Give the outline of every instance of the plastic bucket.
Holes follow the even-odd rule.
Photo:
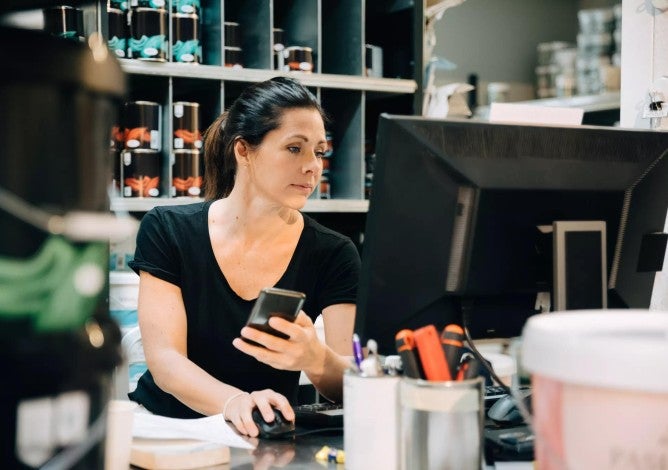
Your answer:
[[[0,390],[0,422],[6,431],[0,445],[3,468],[55,468],[84,469],[103,468],[106,406],[110,398],[112,371],[121,358],[119,346],[120,332],[113,321],[92,320],[81,330],[48,334],[35,334],[25,325],[1,321],[2,335],[0,339],[0,362],[6,383]]]
[[[12,60],[5,61],[0,79],[0,141],[3,147],[0,162],[0,183],[5,201],[0,212],[0,259],[3,267],[0,282],[0,364],[4,378],[0,393],[0,425],[5,431],[0,446],[1,468],[88,469],[103,468],[106,413],[114,367],[121,361],[120,330],[109,316],[104,272],[108,264],[108,246],[102,242],[74,242],[46,232],[43,220],[60,220],[52,216],[84,211],[106,213],[109,207],[106,185],[111,179],[109,156],[110,133],[125,87],[125,77],[120,65],[99,36],[86,43],[67,41],[36,31],[0,27],[0,41],[12,45]],[[16,199],[21,203],[9,205],[6,201]]]
[[[542,470],[561,469],[596,469],[663,468],[668,458],[667,446],[668,432],[668,313],[636,310],[610,310],[606,311],[575,311],[534,316],[528,320],[523,332],[522,361],[524,368],[532,374],[532,391],[533,423],[536,440],[535,454],[538,467]]]
[[[109,303],[110,315],[119,325],[123,334],[124,334],[138,325],[137,312],[139,281],[139,276],[133,272],[119,272],[111,271],[109,274],[109,280],[110,284],[109,291]]]

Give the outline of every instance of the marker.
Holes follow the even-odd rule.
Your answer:
[[[424,374],[418,357],[412,330],[405,329],[398,332],[395,336],[395,342],[398,353],[401,359],[401,362],[404,375],[411,378],[424,378]]]
[[[480,362],[473,354],[469,353],[465,353],[462,357],[458,370],[457,375],[457,380],[465,380],[474,378],[478,376],[480,372]]]
[[[441,340],[442,346],[450,371],[454,374],[458,369],[462,355],[464,351],[464,345],[463,341],[465,338],[464,331],[458,324],[450,324],[446,326],[441,334]]]
[[[358,334],[354,333],[352,338],[353,346],[353,354],[356,365],[359,371],[362,362],[364,358],[363,355],[360,339]]]
[[[414,331],[414,336],[420,360],[427,380],[434,381],[448,381],[452,380],[452,376],[444,354],[438,333],[434,325],[428,325]]]

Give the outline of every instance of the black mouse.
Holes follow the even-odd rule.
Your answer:
[[[259,430],[259,435],[261,438],[272,439],[281,439],[294,437],[295,425],[294,421],[288,421],[278,409],[274,408],[272,409],[274,413],[274,420],[268,423],[263,417],[259,409],[257,407],[252,410],[252,417]]]
[[[517,425],[523,423],[524,419],[520,412],[515,399],[510,393],[498,399],[489,409],[486,415],[497,424],[502,425]],[[531,395],[527,393],[524,396],[523,401],[526,407],[531,411]]]

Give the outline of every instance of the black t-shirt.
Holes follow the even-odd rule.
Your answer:
[[[214,256],[208,230],[208,213],[211,201],[201,203],[154,208],[143,217],[138,235],[135,257],[129,266],[137,272],[144,271],[181,288],[187,319],[187,352],[189,359],[219,380],[248,392],[270,388],[284,395],[294,404],[297,395],[299,372],[278,370],[261,363],[233,347],[232,340],[239,336],[255,300],[243,300],[231,289]],[[304,214],[304,227],[288,268],[275,286],[305,292],[306,299],[303,309],[313,320],[328,306],[344,303],[355,303],[360,263],[360,258],[356,248],[350,239],[322,226]],[[129,395],[131,399],[143,405],[151,412],[166,416],[184,418],[202,416],[156,386],[151,374],[148,370],[139,380],[136,390]]]

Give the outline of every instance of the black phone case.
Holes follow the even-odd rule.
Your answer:
[[[262,290],[252,309],[252,310],[246,325],[282,338],[287,340],[287,336],[270,327],[267,323],[270,317],[277,316],[293,322],[302,307],[305,300],[305,294],[297,291],[275,288],[267,288]],[[247,341],[257,345],[257,343],[245,339]]]

